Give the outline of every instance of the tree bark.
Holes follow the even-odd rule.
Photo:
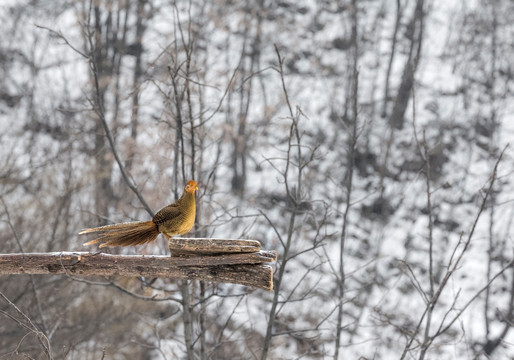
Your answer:
[[[75,276],[132,276],[159,277],[179,279],[201,280],[210,282],[229,283],[239,284],[271,291],[273,287],[273,271],[271,266],[264,264],[276,260],[276,251],[261,251],[255,253],[207,255],[174,257],[150,255],[116,255],[101,253],[73,252],[31,253],[0,254],[0,275],[19,274],[65,274]]]
[[[182,254],[187,255],[213,254],[234,253],[258,253],[261,249],[261,245],[259,241],[253,240],[231,239],[196,238],[183,238],[176,237],[168,239],[170,252],[174,256]]]

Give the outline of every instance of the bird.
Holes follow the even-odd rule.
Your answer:
[[[85,246],[96,244],[100,244],[100,248],[104,247],[127,246],[133,246],[145,244],[154,240],[161,233],[165,235],[168,239],[173,236],[186,234],[191,230],[194,225],[196,213],[195,191],[198,191],[198,185],[194,180],[190,180],[185,187],[183,195],[175,202],[163,208],[155,214],[152,220],[114,224],[103,226],[85,229],[79,232],[79,235],[90,234],[97,234],[98,237],[83,244]]]

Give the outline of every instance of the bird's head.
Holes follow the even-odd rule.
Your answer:
[[[197,183],[193,180],[189,180],[185,188],[185,191],[189,193],[194,194],[194,191],[199,189],[198,188]]]

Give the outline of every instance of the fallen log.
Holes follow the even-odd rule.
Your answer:
[[[199,280],[211,282],[239,284],[271,291],[273,287],[273,270],[269,263],[275,261],[277,256],[275,251],[260,251],[260,243],[252,240],[236,240],[214,239],[197,239],[175,238],[170,244],[171,256],[159,255],[117,255],[102,253],[78,252],[28,253],[0,254],[0,275],[17,274],[66,274],[74,276],[133,276]],[[228,245],[225,250],[223,244]]]

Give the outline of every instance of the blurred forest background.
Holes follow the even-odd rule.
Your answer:
[[[274,293],[235,285],[139,278],[74,278],[70,276],[0,276],[0,359],[463,359],[514,358],[514,299],[513,232],[514,209],[513,144],[502,151],[514,137],[514,3],[510,0],[463,1],[393,0],[292,1],[40,0],[36,1],[2,1],[0,8],[0,239],[1,253],[84,251],[78,230],[106,223],[150,219],[145,203],[155,211],[177,199],[186,181],[193,178],[199,182],[197,223],[190,236],[258,239],[265,249],[278,251]],[[107,250],[125,254],[167,254],[166,241],[162,238],[140,248]]]

